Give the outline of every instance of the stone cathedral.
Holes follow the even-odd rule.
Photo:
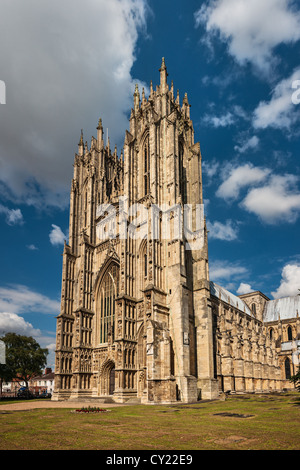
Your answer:
[[[194,143],[194,132],[187,93],[180,104],[179,92],[174,95],[173,81],[170,87],[164,58],[160,70],[160,84],[154,89],[151,81],[149,98],[136,85],[130,119],[121,155],[111,149],[109,140],[105,143],[101,118],[97,128],[97,138],[92,137],[90,149],[81,136],[75,160],[70,200],[69,242],[65,244],[63,256],[61,311],[57,318],[57,327],[54,400],[81,399],[97,399],[103,401],[152,403],[193,402],[202,399],[215,399],[223,392],[257,392],[292,388],[289,380],[300,341],[299,297],[289,298],[288,307],[280,308],[259,291],[237,297],[210,280],[206,224],[198,231],[196,207],[203,205],[200,143]],[[189,208],[190,231],[196,240],[201,230],[201,242],[193,250],[187,241],[187,231],[179,224],[181,209]],[[170,232],[165,233],[166,224]]]

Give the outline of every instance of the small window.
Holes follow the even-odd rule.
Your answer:
[[[288,336],[288,341],[292,341],[293,337],[292,336],[292,328],[289,326],[287,330]]]
[[[253,315],[256,315],[256,305],[254,302],[251,306],[251,308]]]

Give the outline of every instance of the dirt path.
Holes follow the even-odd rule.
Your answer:
[[[92,404],[87,402],[56,401],[45,400],[41,399],[40,401],[30,401],[32,400],[17,402],[19,403],[12,403],[0,404],[0,414],[2,410],[3,411],[18,411],[35,409],[48,408],[70,408],[79,409],[83,407],[89,407],[109,408],[121,406],[127,406],[123,404],[107,403]]]

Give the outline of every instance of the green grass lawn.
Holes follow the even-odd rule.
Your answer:
[[[160,450],[225,450],[229,449],[248,450],[295,450],[300,448],[300,393],[286,393],[286,394],[233,396],[224,401],[201,402],[192,405],[152,406],[123,406],[109,409],[109,412],[93,414],[77,414],[68,409],[40,409],[24,411],[0,411],[0,450]]]

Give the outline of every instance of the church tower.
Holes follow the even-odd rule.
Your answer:
[[[110,147],[110,142],[104,143],[102,121],[97,124],[97,139],[93,137],[89,148],[81,133],[74,165],[74,174],[71,187],[69,241],[64,247],[61,306],[61,312],[57,318],[57,332],[54,399],[95,398],[120,402],[135,400],[144,403],[194,402],[201,398],[214,398],[218,395],[214,362],[212,314],[211,310],[206,227],[203,212],[201,161],[200,144],[194,142],[194,132],[187,93],[180,104],[179,90],[175,97],[173,82],[169,88],[167,68],[163,58],[160,70],[160,84],[154,89],[151,81],[149,98],[136,85],[128,130],[125,135],[124,148],[119,157]]]

